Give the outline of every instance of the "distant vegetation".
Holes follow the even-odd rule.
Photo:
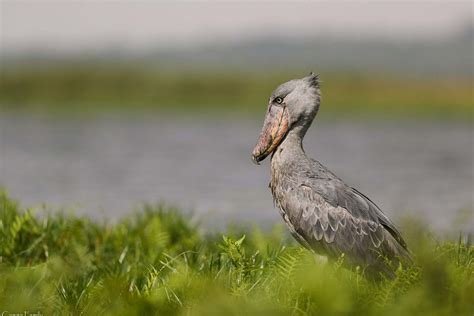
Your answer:
[[[171,208],[146,206],[135,215],[112,224],[94,222],[88,219],[54,213],[37,214],[21,207],[4,193],[0,193],[0,308],[10,313],[39,312],[45,315],[246,315],[472,315],[474,308],[474,246],[462,237],[456,242],[438,241],[420,225],[405,226],[404,232],[414,253],[416,267],[398,270],[396,278],[376,284],[365,280],[360,270],[349,271],[341,267],[343,256],[338,262],[326,264],[316,261],[309,252],[289,241],[279,228],[266,234],[256,229],[243,235],[237,228],[224,233],[204,234],[186,218]]]
[[[62,63],[28,64],[4,67],[1,73],[0,105],[3,111],[66,114],[102,114],[130,112],[187,113],[194,115],[233,114],[248,116],[263,113],[270,92],[279,84],[292,78],[301,77],[306,73],[295,72],[225,71],[172,70],[143,64],[136,64],[77,62]],[[325,117],[335,116],[360,117],[374,115],[383,117],[448,118],[470,119],[473,113],[472,83],[468,77],[453,78],[435,77],[411,78],[373,73],[321,73],[323,97],[323,112]]]

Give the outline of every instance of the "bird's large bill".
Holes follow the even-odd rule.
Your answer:
[[[270,104],[261,133],[252,154],[252,160],[257,164],[274,151],[283,139],[288,129],[289,122],[288,111],[285,106],[278,106]]]

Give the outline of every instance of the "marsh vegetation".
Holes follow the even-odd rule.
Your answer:
[[[4,110],[25,112],[75,114],[106,114],[112,112],[139,113],[148,112],[174,114],[185,111],[189,114],[205,116],[216,114],[237,114],[245,116],[259,114],[266,103],[266,96],[280,83],[302,75],[283,71],[266,72],[246,70],[225,71],[221,70],[169,69],[155,64],[128,63],[100,63],[77,61],[78,62],[34,63],[9,66],[2,70],[0,100]],[[455,119],[468,119],[472,113],[471,83],[468,76],[411,77],[384,73],[366,73],[345,71],[321,73],[325,112],[329,115],[353,117],[378,116],[388,118],[405,117]]]
[[[54,212],[46,208],[41,211],[26,209],[3,192],[0,196],[0,306],[7,311],[41,311],[43,315],[59,314],[79,315],[83,314],[136,315],[140,314],[163,315],[335,315],[471,315],[474,308],[474,247],[467,236],[461,234],[457,240],[441,240],[417,222],[406,223],[402,227],[414,255],[416,266],[399,268],[395,279],[374,283],[366,280],[361,269],[348,270],[342,267],[343,257],[337,262],[324,264],[292,241],[280,226],[268,232],[257,229],[229,228],[223,232],[205,233],[196,224],[172,207],[147,205],[130,216],[113,223],[102,223],[85,218]]]

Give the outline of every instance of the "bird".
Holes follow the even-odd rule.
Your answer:
[[[356,189],[348,185],[318,161],[307,156],[303,147],[303,139],[317,114],[321,103],[320,76],[312,72],[303,78],[291,80],[280,85],[271,93],[262,129],[256,145],[252,153],[252,159],[257,165],[271,154],[271,174],[270,187],[274,202],[294,238],[302,245],[316,254],[324,256],[331,260],[337,260],[342,257],[346,267],[359,267],[368,278],[378,279],[385,278],[394,278],[399,266],[408,265],[412,262],[411,255],[406,243],[401,234],[394,224],[371,199]]]

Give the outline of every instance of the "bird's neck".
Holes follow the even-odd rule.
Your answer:
[[[306,158],[306,155],[303,146],[302,142],[304,134],[299,130],[295,129],[289,131],[285,138],[275,151],[272,157],[272,168],[282,168],[289,165],[302,160]]]

